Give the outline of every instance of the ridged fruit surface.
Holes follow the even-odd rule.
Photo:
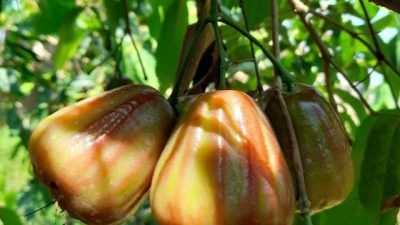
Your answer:
[[[294,191],[289,171],[275,135],[263,113],[248,95],[238,91],[225,90],[206,93],[199,96],[189,105],[189,109],[185,111],[167,144],[157,165],[152,184],[150,195],[152,210],[161,225],[290,225],[294,215]]]
[[[30,156],[36,176],[51,189],[53,197],[57,200],[60,207],[68,212],[71,216],[79,219],[89,224],[101,225],[106,224],[119,224],[132,214],[148,191],[156,163],[165,144],[174,123],[174,112],[162,95],[150,87],[139,85],[131,85],[122,87],[88,99],[67,107],[46,118],[36,127],[30,140]]]
[[[314,213],[338,204],[344,200],[351,190],[354,180],[354,173],[350,149],[350,145],[348,137],[336,113],[325,99],[315,88],[306,85],[298,84],[293,93],[283,93],[283,97],[288,109],[291,118],[298,143],[301,159],[304,171],[304,175],[308,197],[311,203],[311,211]],[[287,125],[282,113],[282,108],[279,103],[276,90],[271,89],[267,93],[267,107],[265,112],[271,123],[279,140],[281,146],[286,155],[289,166],[293,172],[294,169],[292,164],[291,143],[289,140]]]

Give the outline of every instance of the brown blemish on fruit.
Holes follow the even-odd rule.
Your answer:
[[[155,100],[159,95],[155,92],[149,92],[138,96],[136,96],[123,103],[115,109],[109,112],[104,115],[100,119],[95,121],[87,127],[86,127],[84,132],[90,134],[92,137],[90,141],[95,142],[99,140],[106,135],[111,134],[115,131],[122,125],[130,118],[134,115],[134,111],[145,104]]]
[[[61,192],[61,191],[58,185],[55,181],[49,181],[48,185],[46,185],[50,188],[51,194],[52,192],[53,197],[58,198],[60,196]]]

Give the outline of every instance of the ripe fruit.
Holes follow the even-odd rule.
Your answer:
[[[293,125],[295,131],[304,171],[304,175],[308,197],[311,203],[311,211],[314,213],[338,204],[344,200],[351,190],[353,184],[354,176],[353,166],[350,151],[350,145],[348,137],[337,115],[329,104],[317,90],[309,86],[298,84],[294,93],[283,93],[284,100],[286,103]],[[282,113],[282,109],[278,99],[277,90],[270,89],[267,93],[267,104],[266,113],[275,131],[281,146],[288,160],[289,167],[293,170],[291,148],[291,143],[288,136],[288,128]]]
[[[239,91],[216,91],[199,95],[191,104],[189,109],[184,113],[167,144],[156,167],[151,188],[150,199],[154,215],[162,225],[226,225],[230,224],[239,225],[290,225],[294,215],[294,192],[288,168],[276,138],[271,127],[262,112],[249,96]]]
[[[149,87],[141,85],[131,85],[116,89],[67,107],[53,114],[41,122],[34,131],[30,141],[30,155],[35,173],[40,180],[50,188],[53,196],[58,202],[59,206],[72,216],[90,224],[119,224],[129,216],[139,205],[149,188],[156,163],[167,139],[174,122],[174,113],[166,100],[155,90]]]

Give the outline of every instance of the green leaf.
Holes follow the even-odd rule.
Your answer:
[[[373,27],[374,25],[375,30],[380,31],[385,29],[386,28],[390,27],[394,27],[396,26],[394,18],[396,16],[393,14],[389,14],[385,16],[376,21],[373,22]]]
[[[271,7],[270,5],[270,1],[266,0],[244,0],[244,6],[248,20],[249,28],[252,29],[256,28],[258,25],[270,16]]]
[[[13,208],[17,206],[18,198],[17,193],[13,191],[6,191],[8,192],[3,192],[3,194],[5,205],[9,208]]]
[[[386,82],[388,83],[392,93],[395,102],[398,101],[400,94],[400,76],[394,73],[390,68],[386,67],[385,71],[382,72],[386,72],[384,75]]]
[[[33,15],[32,21],[36,32],[42,34],[49,34],[57,32],[61,26],[64,20],[73,9],[76,8],[75,4],[75,0],[40,0],[38,4],[40,9],[38,14]]]
[[[238,5],[239,4],[239,0],[221,0],[222,5],[228,8],[228,9],[232,9],[231,8]]]
[[[360,173],[359,192],[361,202],[368,214],[373,224],[379,224],[380,214],[380,210],[383,199],[388,196],[400,193],[400,164],[398,163],[400,159],[400,152],[398,146],[400,146],[400,114],[382,114],[378,116],[375,116],[377,119],[370,131],[367,145],[363,152],[364,158],[362,162]]]
[[[147,79],[145,79],[138,57],[130,38],[125,38],[123,45],[123,66],[124,74],[128,77],[135,83],[146,84],[158,89],[160,85],[155,70],[156,66],[156,62],[154,57],[149,51],[142,47],[143,46],[138,45],[139,51],[144,67],[146,73]]]
[[[368,14],[371,19],[373,19],[377,14],[379,10],[379,7],[373,4],[368,4],[367,1],[364,1],[364,4],[366,8]],[[353,6],[357,11],[358,13],[359,14],[354,16],[360,16],[358,17],[364,18],[364,15],[360,2],[358,1],[357,0]]]
[[[397,225],[396,220],[397,222],[396,218],[398,213],[398,210],[392,210],[390,211],[385,213],[380,217],[380,221],[379,225],[385,225],[396,224]]]
[[[355,60],[353,58],[355,54],[355,49],[351,47],[354,46],[354,39],[347,33],[343,31],[341,33],[340,31],[339,41],[341,49],[341,54],[340,54],[342,62],[342,66],[345,68]]]
[[[12,135],[18,135],[19,131],[21,130],[23,126],[22,121],[15,107],[11,108],[6,110],[6,121],[11,134]]]
[[[66,17],[59,32],[59,41],[54,55],[53,56],[53,60],[55,68],[58,69],[62,68],[67,61],[74,55],[79,46],[86,34],[87,34],[88,30],[82,27],[83,20],[79,20],[79,16],[82,11],[80,8],[76,8],[68,14],[70,15]]]
[[[355,111],[360,121],[362,121],[367,115],[366,111],[363,105],[356,97],[352,96],[349,92],[338,89],[335,89],[334,91],[342,100],[350,105]]]
[[[352,134],[356,129],[356,125],[353,118],[351,117],[347,111],[346,111],[339,113],[339,115],[342,122],[343,120],[345,127],[346,125],[347,130],[351,132],[351,139],[353,139],[353,135]]]
[[[163,23],[165,19],[166,10],[170,7],[173,2],[174,4],[174,0],[163,0],[165,1],[159,0],[151,0],[150,3],[152,7],[153,11],[151,15],[147,20],[149,27],[151,35],[157,40],[159,39]]]
[[[119,22],[124,16],[124,11],[122,6],[121,1],[117,0],[103,0],[103,2],[105,9],[107,17],[107,23],[110,29],[111,36],[112,35],[114,35],[115,31],[119,24]]]
[[[243,38],[237,31],[227,26],[221,26],[220,29],[221,33],[224,38],[224,42],[227,47],[227,55],[230,61],[239,61],[245,59],[249,59],[251,58],[250,43],[247,38]]]
[[[20,218],[17,213],[13,210],[9,208],[6,208],[0,207],[0,219],[4,224],[5,225],[23,225],[23,224],[20,219]]]
[[[180,50],[182,46],[183,39],[188,23],[188,12],[187,5],[185,0],[175,0],[165,11],[165,19],[162,25],[160,36],[158,41],[158,47],[156,52],[157,64],[156,69],[157,75],[160,81],[160,88],[162,92],[172,85],[178,62]]]
[[[399,70],[400,70],[400,47],[399,49],[400,43],[400,16],[398,15],[392,17],[394,21],[396,30],[393,30],[393,32],[397,32],[396,36],[388,43],[386,44],[381,44],[382,49],[383,53],[387,56],[390,63]]]
[[[149,30],[151,35],[154,39],[158,40],[158,39],[160,35],[160,31],[162,23],[162,19],[160,14],[160,10],[155,10],[148,19],[147,22],[149,26]],[[162,9],[161,5],[159,8],[159,9]]]
[[[394,46],[397,46],[395,51],[393,51],[393,56],[392,54],[391,58],[394,63],[394,65],[399,71],[400,69],[400,48],[397,47],[400,46],[400,16],[398,15],[396,15],[395,18],[396,24],[398,28],[398,32],[396,37],[394,38],[394,42],[395,42]]]
[[[397,34],[388,44],[383,46],[383,51],[388,58],[389,62],[390,63],[398,70],[396,71],[400,71],[400,47],[399,49],[400,43],[400,28],[397,29]],[[389,66],[384,66],[384,70],[381,65],[381,67],[379,67],[379,72],[383,74],[384,74],[385,80],[387,84],[388,84],[395,99],[398,100],[400,96],[400,76],[394,72],[393,71]],[[395,22],[399,25],[400,25],[400,16],[393,16]]]
[[[400,114],[397,112],[382,112],[368,117],[363,121],[362,125],[358,128],[353,153],[354,164],[356,175],[354,188],[347,200],[340,205],[317,215],[319,222],[317,225],[376,225],[382,224],[389,225],[395,225],[397,210],[393,210],[381,215],[381,204],[385,197],[391,196],[400,193],[400,155],[400,151],[398,147],[400,144]]]
[[[391,94],[391,90],[389,85],[386,83],[381,84],[383,85],[378,86],[373,89],[369,89],[368,92],[371,92],[375,97],[375,101],[374,101],[372,106],[374,110],[387,109],[393,108],[395,107],[393,99],[393,95]]]

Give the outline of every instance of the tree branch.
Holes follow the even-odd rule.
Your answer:
[[[371,21],[367,10],[363,0],[359,0],[360,3],[365,17],[366,23],[370,32],[375,48],[376,56],[379,64],[382,61],[384,61],[384,55],[379,45],[378,39],[375,31],[371,23]],[[383,73],[386,81],[388,82],[392,95],[393,96],[396,108],[399,109],[399,104],[398,106],[396,95],[392,85],[389,82],[384,66],[382,66]]]
[[[349,78],[349,77],[345,71],[332,59],[327,46],[325,45],[320,36],[313,26],[310,21],[306,18],[307,12],[306,12],[296,9],[296,4],[294,4],[293,0],[289,0],[292,6],[293,10],[300,18],[302,22],[311,35],[311,37],[319,48],[323,58],[325,61],[329,61],[332,66],[335,70],[341,74],[351,87],[357,94],[360,100],[371,114],[375,112],[374,111],[362,94],[356,87]]]
[[[349,78],[348,74],[335,62],[331,60],[331,64],[335,69],[335,70],[341,74],[342,74],[343,77],[348,83],[351,87],[357,94],[358,95],[360,100],[367,109],[368,110],[370,114],[374,114],[375,112],[369,104],[362,94],[352,82]]]
[[[311,23],[306,17],[306,13],[300,12],[302,11],[295,10],[304,25],[308,30],[310,32],[311,36],[317,45],[321,53],[322,57],[324,61],[323,69],[325,77],[326,90],[328,94],[329,101],[332,106],[336,112],[338,112],[337,105],[337,104],[334,98],[334,94],[332,88],[330,80],[331,80],[330,73],[330,66],[332,59],[328,49],[325,45],[320,37],[320,36],[314,28]],[[293,4],[292,5],[293,7],[297,7]]]
[[[355,85],[355,87],[358,87],[360,84],[369,79],[373,72],[375,72],[377,67],[380,65],[380,62],[377,62],[373,68],[371,70],[362,80],[358,81]]]
[[[316,11],[310,10],[309,13],[311,13],[316,16],[317,16],[336,27],[346,32],[352,37],[361,42],[364,46],[368,48],[369,51],[373,54],[374,54],[377,59],[377,61],[382,61],[387,65],[388,65],[391,70],[398,76],[400,76],[400,72],[387,58],[383,53],[384,52],[380,51],[379,55],[372,45],[365,40],[358,34],[349,28],[339,23],[333,19],[321,13]]]
[[[279,61],[280,57],[280,52],[279,33],[279,15],[278,4],[277,0],[272,0],[271,2],[272,8],[271,6],[272,16],[272,22],[273,44],[273,52],[275,56]]]
[[[400,1],[396,0],[369,0],[372,2],[380,6],[382,6],[392,10],[398,13],[400,13]]]
[[[279,8],[277,0],[272,0],[271,3],[271,10],[272,18],[271,25],[272,23],[273,48],[273,52],[278,61],[280,60],[280,51],[279,32]],[[282,81],[280,77],[279,71],[275,68],[275,84],[278,89],[278,90],[282,90]]]
[[[400,208],[400,195],[394,195],[396,196],[387,197],[383,202],[381,206],[381,213],[387,212],[388,211],[392,209]]]
[[[98,63],[96,64],[92,67],[86,71],[86,74],[90,74],[97,68],[102,65],[110,59],[110,58],[115,57],[116,53],[121,50],[120,49],[122,45],[123,39],[124,41],[125,36],[123,36],[117,46],[104,58]],[[116,63],[118,63],[117,61]]]
[[[213,28],[214,34],[218,48],[220,56],[221,61],[220,62],[220,72],[219,89],[226,89],[226,82],[225,75],[227,68],[229,65],[225,50],[223,44],[223,39],[219,30],[218,23],[218,0],[211,0],[210,19]]]
[[[255,55],[254,46],[253,42],[250,41],[250,48],[252,56],[252,60],[255,68],[255,72],[257,81],[257,88],[259,95],[263,91],[261,82],[257,60]],[[245,23],[245,27],[247,32],[250,32],[249,27],[247,16],[244,5],[244,0],[240,0],[239,3],[240,7],[242,11],[243,17]]]
[[[282,65],[275,57],[259,40],[245,30],[243,29],[234,22],[229,18],[223,15],[221,15],[219,19],[219,21],[225,24],[234,29],[243,35],[250,40],[257,46],[261,49],[264,54],[270,61],[273,65],[273,66],[279,70],[281,79],[287,86],[288,91],[292,91],[293,87],[293,80],[291,75]]]
[[[356,39],[366,46],[372,53],[375,53],[375,51],[371,44],[370,44],[365,40],[357,33],[355,32],[351,29],[343,25],[330,17],[325,15],[320,12],[312,10],[309,11],[309,12],[318,17],[319,17],[327,22],[340,29],[344,31],[350,35],[352,37]]]
[[[360,4],[364,14],[366,23],[371,36],[375,47],[375,54],[376,56],[378,61],[381,61],[383,57],[383,54],[379,45],[377,35],[376,37],[376,33],[374,30],[373,26],[372,26],[370,18],[363,0],[359,0]]]
[[[286,125],[288,129],[288,132],[290,144],[290,152],[292,155],[293,163],[295,170],[295,178],[298,195],[297,204],[301,215],[305,217],[307,225],[312,225],[310,213],[310,206],[311,204],[308,197],[304,175],[304,171],[302,162],[298,143],[292,121],[288,111],[286,103],[283,97],[282,91],[278,89],[276,93],[278,98],[279,106],[281,109],[282,114],[285,120]]]

